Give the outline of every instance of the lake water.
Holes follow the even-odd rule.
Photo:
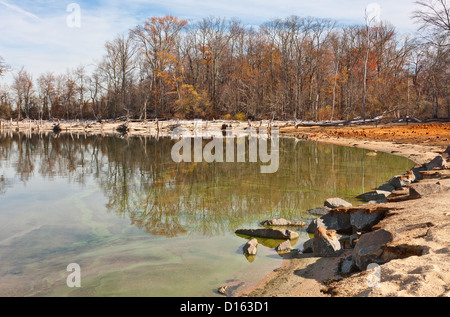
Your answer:
[[[247,240],[233,233],[239,228],[258,228],[261,221],[281,217],[291,220],[309,221],[315,217],[306,210],[322,205],[327,197],[340,197],[356,204],[361,204],[354,197],[384,183],[394,175],[403,173],[415,164],[401,157],[359,149],[280,138],[278,173],[262,174],[257,163],[174,163],[170,155],[174,140],[137,137],[130,138],[68,135],[0,135],[0,296],[185,296],[190,297],[217,296],[217,288],[226,283],[251,283],[281,265],[282,257],[274,249],[280,241],[261,241],[256,258],[248,258],[242,254],[242,247]],[[69,288],[66,283],[69,263],[77,263],[81,269],[81,287]],[[300,249],[309,236],[303,228],[297,228],[300,238],[292,243],[294,249]]]

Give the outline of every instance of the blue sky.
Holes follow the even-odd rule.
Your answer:
[[[374,2],[380,4],[382,20],[391,22],[400,33],[412,33],[417,29],[410,18],[411,13],[416,7],[413,0],[381,0],[377,1],[345,0],[317,0],[313,1],[297,0],[224,0],[220,1],[202,0],[148,0],[114,1],[98,0],[94,1],[76,0],[0,0],[0,56],[16,70],[23,66],[33,74],[34,78],[47,71],[51,71],[58,74],[81,64],[90,65],[101,59],[105,42],[114,38],[116,34],[125,33],[148,17],[169,14],[195,21],[207,16],[229,17],[238,17],[244,24],[258,25],[273,18],[283,18],[290,15],[309,16],[334,19],[343,24],[364,24],[364,12],[367,5]],[[81,27],[68,27],[67,22],[67,6],[71,3],[76,3],[80,6]]]

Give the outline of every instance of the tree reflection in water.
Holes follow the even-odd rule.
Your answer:
[[[81,185],[96,184],[107,198],[106,208],[120,216],[129,218],[132,224],[154,235],[172,237],[184,234],[196,233],[209,236],[233,231],[242,226],[249,226],[265,219],[280,217],[303,221],[307,216],[305,210],[321,205],[326,198],[334,196],[350,199],[362,192],[373,188],[383,183],[395,173],[402,173],[411,167],[411,162],[402,158],[381,153],[376,156],[366,156],[365,151],[360,149],[307,142],[284,138],[280,138],[280,168],[276,174],[261,174],[259,163],[174,163],[170,155],[174,140],[145,137],[108,137],[64,134],[54,135],[43,135],[3,134],[0,138],[0,167],[13,166],[20,182],[26,183],[37,173],[49,180],[62,176]],[[14,184],[0,173],[0,195]]]

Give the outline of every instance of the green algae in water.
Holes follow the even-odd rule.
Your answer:
[[[361,193],[376,188],[397,174],[403,173],[415,164],[406,159],[382,153],[368,156],[366,150],[308,142],[296,142],[292,139],[280,139],[279,171],[273,174],[261,174],[257,163],[172,163],[170,152],[174,141],[168,139],[130,138],[84,136],[79,138],[62,135],[58,137],[14,135],[10,137],[0,137],[0,198],[2,202],[0,219],[0,296],[217,296],[215,290],[227,281],[258,278],[280,265],[282,258],[274,249],[280,241],[260,240],[257,257],[247,258],[242,253],[242,247],[248,238],[234,235],[236,229],[259,227],[262,220],[281,217],[292,220],[308,221],[311,217],[306,210],[322,205],[327,197],[340,197],[356,204],[360,203],[355,197]],[[67,266],[77,262],[81,268],[81,288],[70,288],[66,286]],[[301,237],[292,246],[297,249],[309,237],[304,228],[296,228]]]

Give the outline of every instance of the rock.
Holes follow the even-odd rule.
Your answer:
[[[286,251],[290,251],[291,249],[291,245],[290,240],[287,240],[283,242],[277,246],[275,250],[279,252]]]
[[[327,198],[329,199],[325,200],[324,205],[326,207],[333,208],[331,209],[336,208],[341,206],[348,207],[352,207],[352,204],[340,198]]]
[[[305,253],[311,253],[313,252],[312,247],[313,239],[310,239],[308,240],[303,243],[303,247],[302,251],[303,255]]]
[[[318,207],[308,210],[307,213],[314,215],[320,216],[328,214],[331,209],[331,208],[324,206],[322,207]]]
[[[372,263],[381,264],[387,262],[382,257],[384,249],[389,242],[393,241],[394,237],[392,233],[383,229],[381,229],[376,231],[367,233],[362,235],[358,240],[353,251],[352,257],[355,264],[360,270],[366,270],[367,266]]]
[[[337,213],[333,214],[329,213],[325,215],[315,219],[310,223],[307,229],[307,233],[315,233],[318,228],[323,228],[329,230],[335,230],[340,233],[344,233],[351,232],[352,228],[350,222],[350,215],[346,213]]]
[[[228,295],[228,291],[227,293],[229,287],[227,286],[223,286],[219,287],[218,291],[219,293],[224,295]]]
[[[386,183],[382,185],[377,188],[379,190],[384,191],[391,192],[396,189],[395,188],[392,184],[388,183]]]
[[[314,257],[335,257],[340,255],[343,251],[340,243],[336,236],[336,230],[327,230],[320,227],[316,232],[313,239],[312,248]]]
[[[239,229],[234,232],[237,234],[239,234],[252,237],[259,237],[273,239],[295,239],[299,237],[298,233],[290,230],[284,229],[277,229],[266,228],[262,229]]]
[[[360,195],[355,198],[357,198],[363,200],[367,202],[371,201],[384,202],[386,201],[386,197],[390,195],[391,193],[391,191],[376,190],[374,191],[368,192]]]
[[[450,170],[435,170],[429,171],[423,170],[425,171],[420,171],[420,179],[425,180],[431,179],[435,179],[450,178]]]
[[[448,161],[450,158],[450,146],[448,146],[446,150],[443,152],[442,156]]]
[[[251,239],[245,244],[243,248],[244,254],[252,255],[256,255],[257,251],[258,242],[257,239]]]
[[[392,178],[388,183],[394,187],[396,189],[400,189],[405,186],[410,184],[415,181],[416,178],[414,172],[411,170],[410,170],[404,175],[398,175]]]
[[[420,180],[421,178],[422,180],[421,173],[421,172],[426,171],[426,167],[421,166],[417,166],[411,169],[411,170],[413,173],[416,181]]]
[[[427,170],[440,169],[446,169],[450,168],[450,163],[446,161],[446,160],[443,156],[439,155],[440,156],[437,156],[431,161],[427,164],[426,165]]]
[[[352,234],[349,239],[351,249],[352,248],[354,248],[357,242],[361,235],[361,233],[359,232]]]
[[[262,225],[273,226],[300,226],[302,227],[307,225],[304,222],[300,221],[289,221],[283,218],[279,218],[279,219],[266,220],[261,223]]]
[[[410,193],[412,189],[419,195],[422,196],[448,191],[450,187],[443,185],[439,182],[418,182],[420,183],[412,184],[410,187]]]
[[[336,236],[341,245],[341,248],[344,249],[349,249],[351,248],[350,243],[350,236],[348,235],[342,235],[336,234]]]
[[[422,197],[414,188],[408,188],[410,187],[397,191],[392,192],[390,196],[387,199],[388,202],[397,202],[415,199],[418,199]]]
[[[386,210],[382,209],[376,209],[376,210],[368,212],[365,210],[358,211],[350,214],[350,223],[354,232],[366,232],[371,231],[372,227],[385,217]]]
[[[352,259],[352,257],[350,254],[349,256],[343,259],[340,264],[339,268],[339,272],[343,274],[350,274],[358,270],[355,264]]]

